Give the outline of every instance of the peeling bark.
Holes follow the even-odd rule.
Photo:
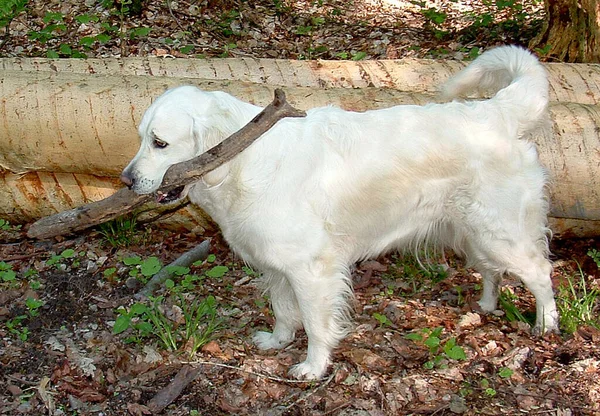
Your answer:
[[[530,48],[542,50],[544,55],[550,59],[565,62],[600,62],[600,3],[596,0],[545,0],[546,19],[542,31],[530,44]]]

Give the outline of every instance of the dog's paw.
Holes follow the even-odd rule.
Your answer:
[[[289,375],[294,378],[301,380],[317,380],[321,379],[324,375],[327,369],[327,365],[323,366],[316,366],[306,361],[298,364],[291,367],[289,371]]]
[[[496,300],[490,300],[480,299],[476,304],[479,309],[484,313],[489,313],[494,312],[497,308],[497,304]]]
[[[555,315],[550,315],[546,316],[544,322],[536,322],[531,331],[533,336],[540,337],[550,333],[560,334],[558,322],[558,316],[554,314]]]
[[[288,345],[292,340],[283,340],[273,335],[272,333],[264,331],[257,331],[253,337],[253,341],[256,346],[262,350],[275,349],[280,349]]]

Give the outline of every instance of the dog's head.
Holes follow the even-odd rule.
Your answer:
[[[241,127],[240,122],[233,117],[233,112],[226,106],[226,94],[217,92],[205,92],[191,86],[172,88],[155,100],[145,113],[139,127],[139,134],[141,138],[141,145],[139,151],[121,174],[121,181],[137,194],[149,194],[158,190],[169,167],[177,163],[192,159],[214,146]],[[185,197],[188,188],[180,187],[166,194],[158,194],[157,201],[161,203],[170,203]]]

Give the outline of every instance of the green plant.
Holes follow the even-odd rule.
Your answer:
[[[5,282],[12,282],[16,280],[16,273],[13,269],[13,266],[3,261],[0,261],[0,281]]]
[[[394,262],[390,269],[391,273],[387,277],[401,280],[399,287],[407,294],[413,294],[426,289],[444,280],[447,276],[447,272],[443,265],[439,264],[432,264],[428,261],[422,262],[413,256],[405,255],[407,256],[398,256],[394,257]],[[430,255],[425,252],[421,258],[429,259]]]
[[[10,333],[17,336],[20,340],[24,342],[28,339],[29,333],[29,329],[23,325],[23,321],[27,320],[27,315],[19,315],[14,318],[7,320],[4,324],[8,331]]]
[[[136,224],[137,217],[134,215],[128,215],[126,216],[122,216],[102,224],[99,227],[99,232],[107,243],[113,247],[118,248],[126,247],[137,241]]]
[[[574,333],[580,325],[589,325],[600,329],[600,319],[597,312],[599,291],[596,289],[588,289],[583,271],[579,267],[579,282],[574,282],[575,278],[568,277],[566,283],[561,284],[558,288],[557,305],[560,315],[560,325],[562,330],[568,333]]]
[[[455,360],[466,360],[466,355],[464,349],[456,343],[456,338],[452,337],[444,341],[441,338],[443,328],[439,327],[434,329],[427,328],[405,335],[405,338],[424,345],[429,349],[430,359],[424,364],[424,368],[431,369],[445,366],[444,361],[448,359]]]
[[[519,321],[532,325],[534,322],[534,316],[527,316],[521,313],[515,303],[518,298],[513,292],[507,289],[503,289],[500,293],[498,299],[500,306],[504,310],[506,318],[509,322]]]
[[[39,314],[39,308],[44,305],[44,302],[38,299],[33,299],[35,298],[28,297],[25,302],[26,308],[27,306],[29,316],[32,317],[37,317]]]
[[[47,266],[52,266],[58,269],[65,270],[70,267],[74,268],[79,267],[80,263],[79,256],[85,255],[85,252],[81,252],[77,253],[74,249],[65,249],[59,254],[54,254],[47,260],[45,262]]]
[[[374,319],[378,321],[379,325],[382,327],[386,326],[390,326],[393,324],[392,323],[386,315],[375,312],[372,316],[373,316]]]
[[[39,315],[39,309],[44,305],[43,301],[29,297],[25,301],[25,305],[27,309],[26,313],[22,313],[6,321],[4,325],[8,332],[18,337],[23,342],[27,341],[30,333],[29,328],[25,324],[26,321]]]
[[[129,274],[130,276],[138,279],[144,283],[148,282],[148,279],[160,271],[162,267],[162,263],[157,257],[153,256],[143,260],[138,256],[134,256],[130,257],[127,257],[122,260],[125,265],[130,266],[135,266],[130,269]]]
[[[28,36],[31,40],[41,42],[39,43],[46,44],[50,40],[56,37],[60,32],[64,32],[67,28],[64,20],[64,15],[61,13],[50,12],[46,12],[46,13],[43,19],[44,27],[38,31],[29,31]]]
[[[0,3],[0,28],[6,28],[6,29],[8,35],[8,28],[11,22],[20,14],[25,11],[28,0],[2,0]]]
[[[492,387],[491,386],[490,381],[484,378],[480,381],[480,387],[482,388],[485,395],[491,398],[497,395],[497,391]]]
[[[21,225],[11,225],[9,221],[8,220],[0,219],[0,231],[17,231],[21,229]]]
[[[498,375],[502,378],[508,379],[509,378],[513,375],[514,371],[511,369],[506,367],[502,367],[498,373]]]
[[[594,262],[598,268],[599,270],[600,268],[600,253],[598,250],[594,249],[589,249],[591,250],[588,250],[587,254]]]
[[[184,320],[183,326],[168,318],[164,311],[167,306],[166,299],[162,296],[150,299],[150,304],[135,303],[128,310],[121,308],[117,310],[118,315],[112,333],[119,334],[131,329],[132,334],[126,338],[126,342],[135,342],[139,343],[145,338],[153,336],[158,339],[163,348],[169,351],[176,351],[182,348],[186,348],[191,356],[195,354],[199,348],[210,340],[220,324],[216,314],[216,299],[211,295],[201,301],[195,299],[190,302],[179,292],[175,298],[174,306],[181,309]]]

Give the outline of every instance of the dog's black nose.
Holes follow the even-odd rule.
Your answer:
[[[134,184],[134,179],[132,178],[124,172],[120,175],[120,179],[130,190]]]

